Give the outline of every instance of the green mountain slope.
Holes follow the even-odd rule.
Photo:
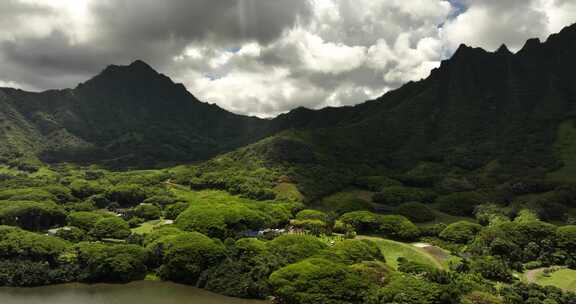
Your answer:
[[[543,176],[562,168],[570,158],[557,149],[559,129],[564,122],[573,118],[576,113],[576,79],[573,74],[576,69],[576,25],[567,28],[542,43],[537,40],[529,40],[521,51],[513,55],[505,46],[493,53],[462,45],[450,60],[445,61],[427,79],[406,85],[377,99],[354,107],[334,108],[317,111],[299,109],[275,119],[271,124],[292,129],[217,159],[233,172],[253,171],[256,166],[272,172],[282,172],[299,185],[302,191],[313,197],[332,191],[352,182],[356,176],[389,174],[402,175],[442,175],[453,171],[487,173],[495,177]],[[205,180],[206,173],[212,179],[222,167],[214,160],[197,168],[197,179]]]
[[[173,83],[169,78],[158,73],[140,60],[128,66],[110,66],[97,76],[73,89],[32,93],[11,89],[0,89],[1,115],[3,126],[1,136],[3,158],[12,160],[19,155],[24,163],[37,161],[54,162],[70,161],[79,162],[101,162],[114,166],[149,166],[164,162],[193,161],[204,160],[221,152],[228,151],[254,141],[262,136],[268,121],[232,114],[216,106],[200,102],[181,85]]]

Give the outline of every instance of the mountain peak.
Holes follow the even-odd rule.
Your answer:
[[[100,74],[84,83],[82,86],[87,85],[92,85],[110,87],[131,87],[142,88],[164,86],[171,86],[175,84],[166,76],[158,72],[148,64],[141,60],[137,60],[128,65],[110,65],[103,70]]]
[[[508,55],[512,54],[512,53],[508,48],[506,44],[502,44],[495,53],[497,54]]]
[[[142,69],[151,70],[155,72],[157,72],[151,66],[142,60],[138,59],[139,60],[136,60],[126,67],[129,68],[135,69],[139,69],[144,70]]]

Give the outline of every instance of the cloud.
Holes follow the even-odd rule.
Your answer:
[[[514,49],[521,47],[525,40],[532,37],[544,38],[576,20],[576,2],[569,0],[245,0],[10,0],[0,1],[0,84],[38,90],[73,86],[97,73],[109,64],[126,64],[136,59],[145,60],[160,71],[185,84],[193,94],[201,99],[237,113],[270,117],[302,105],[312,108],[356,104],[376,97],[409,81],[423,78],[462,43],[494,50],[504,42]]]
[[[536,37],[544,39],[549,35],[559,31],[564,27],[576,22],[576,2],[568,0],[485,0],[481,1],[465,0],[454,0],[459,1],[461,5],[467,8],[464,12],[446,24],[444,28],[444,38],[451,49],[455,48],[458,44],[463,43],[492,50],[496,49],[505,42],[511,50],[517,50],[522,47],[527,39]]]

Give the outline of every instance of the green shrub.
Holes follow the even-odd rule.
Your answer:
[[[529,262],[524,265],[525,269],[530,270],[540,268],[544,265],[541,264],[543,263],[539,261],[533,261]]]

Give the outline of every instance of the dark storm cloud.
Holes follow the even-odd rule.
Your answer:
[[[264,116],[272,116],[299,106],[314,108],[354,104],[376,97],[411,80],[423,78],[461,43],[492,49],[505,42],[513,48],[534,36],[543,37],[576,20],[576,4],[570,0],[205,0],[0,0],[0,86],[19,86],[29,90],[70,87],[93,76],[109,64],[127,64],[136,59],[142,59],[161,72],[186,85],[190,91],[201,99],[237,113]]]
[[[89,10],[94,23],[91,28],[90,37],[84,41],[76,43],[66,28],[56,28],[48,35],[40,37],[34,36],[0,41],[0,61],[5,67],[0,73],[0,80],[8,78],[13,81],[44,89],[74,85],[97,72],[108,64],[125,64],[136,59],[142,59],[161,69],[166,68],[171,62],[173,57],[179,54],[188,44],[208,40],[214,45],[232,45],[251,40],[266,43],[278,38],[285,29],[293,27],[297,22],[306,23],[310,16],[310,9],[308,0],[280,0],[272,1],[250,0],[120,0],[116,1],[92,1]],[[0,3],[0,16],[10,16],[13,23],[27,21],[22,18],[31,14],[47,16],[54,13],[53,9],[38,5],[24,4],[14,0]],[[0,32],[10,32],[10,28],[3,28]]]
[[[166,1],[150,0],[120,0],[105,2],[95,2],[93,8],[98,20],[99,27],[111,37],[129,40],[163,40],[167,39],[198,40],[206,38],[212,38],[225,41],[254,40],[266,43],[275,39],[287,28],[293,26],[299,18],[304,23],[310,16],[310,9],[308,0],[279,0],[273,1],[251,0],[170,0]]]
[[[0,2],[0,25],[5,26],[9,26],[10,22],[14,22],[15,19],[28,17],[29,16],[41,14],[40,15],[52,14],[53,12],[51,9],[37,5],[26,3],[19,2],[18,0],[4,0]]]

